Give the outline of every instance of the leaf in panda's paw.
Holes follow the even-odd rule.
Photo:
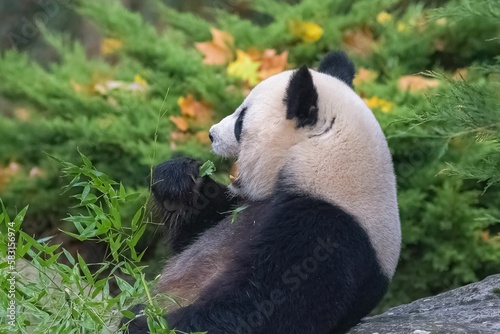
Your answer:
[[[213,174],[216,170],[216,168],[213,162],[209,160],[207,160],[199,169],[199,175],[200,177],[209,176]]]
[[[241,50],[237,50],[237,59],[229,64],[227,70],[228,74],[246,81],[252,86],[255,86],[259,81],[259,75],[258,71],[262,63],[252,60],[250,55]]]
[[[305,21],[293,21],[289,23],[289,30],[292,35],[300,39],[306,43],[311,43],[316,41],[320,39],[323,33],[323,29],[317,24],[313,22]]]
[[[212,41],[208,42],[195,43],[195,47],[204,55],[203,63],[209,65],[221,65],[225,64],[230,61],[233,57],[233,53],[232,51],[234,43],[234,39],[233,36],[226,32],[212,28],[210,29],[212,36]]]

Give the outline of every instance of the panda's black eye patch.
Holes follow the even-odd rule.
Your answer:
[[[235,136],[238,142],[240,142],[241,135],[242,131],[243,123],[246,111],[247,111],[247,108],[243,108],[240,113],[236,121],[234,129]]]

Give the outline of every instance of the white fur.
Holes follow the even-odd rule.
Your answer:
[[[273,193],[280,172],[286,184],[340,206],[356,217],[369,235],[383,269],[389,278],[393,276],[399,256],[401,235],[396,193],[396,185],[391,156],[383,133],[373,114],[357,94],[341,81],[328,75],[311,70],[319,98],[318,102],[319,112],[317,125],[297,129],[295,120],[286,120],[286,106],[283,100],[292,71],[283,72],[264,81],[255,87],[235,113],[228,116],[211,128],[214,152],[220,155],[237,158],[239,186],[230,188],[240,196],[255,200],[266,198]],[[247,108],[240,143],[235,138],[234,125],[243,106]]]
[[[240,107],[232,114],[226,117],[218,123],[212,126],[210,130],[213,140],[212,148],[215,153],[222,156],[227,157],[237,157],[239,150],[239,144],[235,136],[234,130],[236,121],[242,108]]]

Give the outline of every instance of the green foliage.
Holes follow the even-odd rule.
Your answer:
[[[57,61],[42,67],[24,53],[10,49],[0,56],[0,130],[0,195],[7,208],[2,211],[1,257],[7,250],[9,216],[15,216],[18,262],[31,268],[32,276],[21,271],[16,292],[19,327],[31,332],[85,331],[89,332],[112,331],[113,319],[131,315],[127,308],[138,298],[147,296],[147,313],[160,329],[165,327],[155,297],[150,295],[144,267],[145,247],[141,235],[152,233],[157,228],[148,218],[144,195],[152,165],[180,153],[215,162],[201,169],[209,176],[217,166],[217,171],[227,171],[227,163],[210,154],[210,147],[187,130],[188,140],[177,142],[171,138],[178,130],[168,117],[180,115],[179,98],[191,94],[199,101],[206,101],[219,119],[235,110],[249,88],[246,83],[228,75],[226,65],[203,65],[203,56],[193,45],[210,40],[210,26],[228,32],[234,37],[234,50],[271,49],[288,52],[290,68],[305,63],[314,68],[323,54],[332,49],[346,49],[358,67],[369,70],[375,77],[358,83],[355,90],[368,102],[372,98],[388,107],[371,106],[389,140],[398,179],[399,206],[403,232],[403,246],[400,264],[388,295],[378,310],[471,282],[498,271],[500,263],[500,120],[499,79],[500,31],[498,7],[494,0],[451,0],[432,10],[428,1],[414,2],[393,0],[251,1],[247,12],[230,11],[225,7],[210,10],[209,20],[188,12],[179,12],[155,0],[149,1],[157,16],[154,22],[125,9],[119,1],[74,0],[74,10],[97,26],[103,35],[121,43],[112,53],[88,56],[86,48],[62,33],[41,28],[45,40],[59,57]],[[64,229],[70,237],[107,244],[108,252],[102,263],[92,264],[47,239],[37,240],[32,234],[51,236],[54,229]],[[323,35],[316,42],[303,42],[289,30],[291,21],[310,21],[323,28]],[[421,72],[439,81],[439,88],[411,91],[400,86],[399,79]],[[7,306],[8,276],[2,275],[2,308]],[[67,182],[60,178],[61,171],[72,179],[62,196],[60,190]],[[110,281],[122,290],[118,295],[111,295]],[[468,69],[464,80],[455,74],[459,68]],[[75,200],[79,203],[65,216]],[[59,157],[55,163],[48,155]],[[74,165],[83,158],[82,167]],[[29,204],[30,210],[18,210]],[[114,90],[108,85],[122,85]]]
[[[391,299],[406,301],[433,294],[474,281],[497,272],[500,261],[500,198],[499,194],[500,140],[500,99],[498,92],[500,81],[500,63],[492,58],[486,65],[470,67],[466,80],[461,77],[453,79],[441,69],[429,75],[443,83],[437,93],[428,98],[429,103],[416,106],[392,127],[399,128],[390,139],[399,176],[399,201],[404,240],[400,265],[386,301],[392,304]],[[484,6],[488,1],[469,3],[464,7],[449,7],[432,13],[446,16],[454,27],[456,21],[470,20],[488,25],[496,14],[486,15],[490,9]],[[498,28],[490,32],[500,36]],[[488,41],[498,48],[498,41]],[[462,56],[469,57],[466,51]]]
[[[78,193],[72,197],[79,203],[75,206],[85,209],[86,214],[70,215],[65,219],[76,227],[77,233],[65,232],[80,240],[93,240],[108,245],[108,250],[101,263],[86,263],[79,253],[72,254],[60,244],[51,244],[51,238],[35,239],[22,230],[22,223],[28,208],[21,210],[12,221],[3,204],[0,216],[0,256],[6,259],[13,249],[15,255],[11,260],[16,263],[12,268],[8,262],[1,266],[0,291],[0,299],[3,310],[7,310],[10,301],[15,300],[14,307],[17,315],[13,324],[2,322],[0,326],[0,332],[15,331],[21,333],[107,333],[116,332],[121,316],[133,317],[128,308],[139,300],[145,302],[149,305],[146,312],[152,322],[160,322],[165,330],[156,332],[169,333],[156,301],[149,292],[153,282],[145,282],[144,267],[139,264],[144,252],[138,253],[135,248],[139,239],[143,236],[147,225],[151,223],[146,213],[146,203],[141,206],[130,221],[122,221],[122,205],[131,202],[137,202],[142,194],[128,191],[123,185],[113,181],[105,174],[96,170],[86,156],[82,155],[83,165],[79,166],[57,159],[62,167],[63,174],[71,180],[65,190],[79,189]],[[117,285],[120,291],[116,294],[112,293],[110,287],[113,283]]]
[[[428,135],[433,137],[437,140],[445,141],[447,145],[464,145],[464,143],[474,143],[474,152],[469,152],[472,156],[467,162],[461,165],[451,165],[445,171],[449,174],[457,175],[466,179],[474,179],[486,183],[486,187],[500,184],[500,100],[497,93],[500,86],[500,76],[495,76],[500,70],[500,63],[481,70],[486,76],[475,81],[451,80],[441,74],[436,76],[441,80],[449,82],[449,88],[441,92],[431,99],[431,107],[418,113],[406,120],[408,122],[423,125],[421,129],[428,130]]]
[[[199,177],[208,176],[212,175],[215,172],[216,168],[213,162],[209,160],[204,163],[204,164],[200,166],[199,171]]]

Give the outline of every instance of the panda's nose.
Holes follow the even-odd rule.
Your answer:
[[[213,142],[213,137],[210,131],[209,134],[210,135],[208,135],[211,142]]]

